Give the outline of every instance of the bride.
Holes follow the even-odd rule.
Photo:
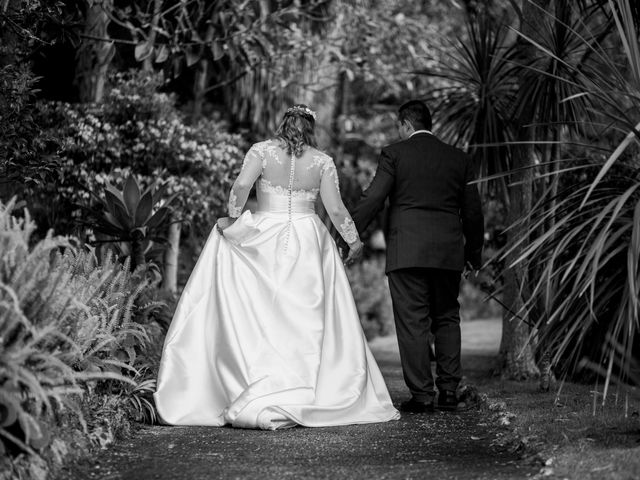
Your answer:
[[[219,220],[208,239],[180,299],[165,340],[154,399],[161,418],[166,423],[176,425],[203,425],[274,429],[298,425],[315,427],[388,421],[399,418],[381,374],[364,337],[346,274],[334,241],[313,209],[318,193],[334,225],[350,247],[349,260],[357,257],[363,247],[353,222],[340,197],[336,167],[330,157],[315,148],[315,113],[303,104],[288,109],[273,139],[254,144],[247,153],[240,173],[229,193],[228,218]],[[254,182],[257,187],[257,212],[242,211]]]

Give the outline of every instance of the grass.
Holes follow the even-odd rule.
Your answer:
[[[492,399],[506,402],[506,410],[496,414],[498,422],[502,418],[509,418],[511,431],[502,438],[503,443],[521,452],[523,458],[541,464],[540,478],[613,480],[640,478],[640,393],[637,389],[629,390],[627,400],[622,392],[613,392],[603,407],[601,391],[595,394],[595,411],[594,406],[594,386],[567,383],[546,393],[539,391],[537,382],[526,383],[491,379],[480,388]]]

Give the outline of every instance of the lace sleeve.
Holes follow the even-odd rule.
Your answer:
[[[332,222],[342,237],[349,245],[359,241],[359,236],[355,225],[341,198],[339,186],[339,181],[336,166],[331,158],[329,156],[321,168],[321,176],[320,193],[323,203]]]
[[[241,215],[249,194],[253,185],[262,172],[263,160],[263,155],[254,144],[249,150],[245,156],[241,170],[232,187],[229,194],[228,205],[228,215],[233,218],[237,218]]]

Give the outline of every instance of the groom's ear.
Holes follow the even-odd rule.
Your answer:
[[[409,120],[407,119],[406,119],[402,121],[398,120],[399,130],[400,132],[403,137],[407,137],[415,130],[413,126]]]

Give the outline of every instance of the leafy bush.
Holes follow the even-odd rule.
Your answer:
[[[167,195],[179,194],[181,219],[190,222],[195,232],[206,236],[212,227],[215,219],[223,213],[228,190],[239,169],[242,159],[242,142],[240,136],[227,133],[222,123],[204,119],[192,125],[188,124],[184,115],[176,109],[172,96],[159,92],[163,84],[162,76],[145,73],[120,73],[111,77],[112,87],[101,104],[72,104],[60,102],[40,102],[36,121],[44,127],[43,135],[60,139],[61,146],[58,153],[62,163],[58,184],[52,184],[41,191],[41,202],[56,210],[49,214],[47,228],[55,227],[56,231],[72,232],[76,229],[73,220],[81,215],[77,204],[90,202],[90,192],[110,182],[120,188],[129,174],[134,173],[145,187],[157,180],[167,182]]]
[[[23,219],[13,216],[14,202],[0,204],[0,360],[0,447],[5,450],[14,460],[7,468],[16,472],[25,467],[20,461],[20,452],[56,457],[53,451],[61,445],[51,441],[52,432],[62,427],[62,417],[75,421],[89,438],[99,443],[99,436],[89,428],[94,421],[97,398],[105,397],[103,404],[113,404],[121,416],[154,421],[155,414],[149,401],[153,387],[154,357],[146,357],[151,345],[157,343],[163,331],[152,319],[160,306],[157,302],[138,302],[156,282],[149,272],[141,269],[131,272],[129,266],[116,263],[108,256],[100,266],[92,252],[79,248],[73,238],[54,236],[51,232],[43,239],[31,245],[31,236],[37,227],[25,209]]]
[[[0,199],[6,200],[15,194],[19,194],[21,198],[27,198],[30,190],[56,178],[59,167],[59,160],[55,153],[57,141],[42,132],[37,123],[36,93],[35,85],[37,80],[26,66],[7,65],[0,68],[0,130],[2,134],[0,138]],[[0,46],[0,55],[4,51]]]

